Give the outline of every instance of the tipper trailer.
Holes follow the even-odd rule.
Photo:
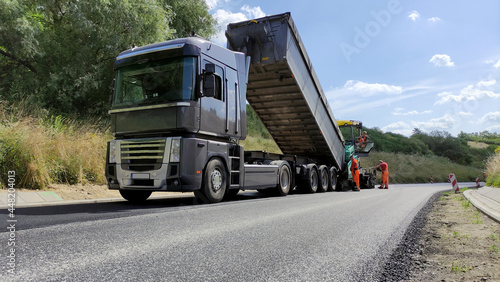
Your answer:
[[[112,107],[110,111],[112,128],[115,139],[108,143],[106,173],[109,189],[118,189],[124,198],[131,201],[143,201],[154,191],[194,192],[200,202],[214,203],[241,190],[271,191],[283,197],[296,187],[310,193],[339,189],[349,186],[349,156],[355,153],[353,144],[346,145],[290,15],[286,13],[229,25],[227,30],[228,50],[196,36],[178,39],[131,49],[121,53],[115,60],[116,77],[113,86]],[[260,151],[245,151],[238,141],[246,139],[246,104],[248,100],[284,154],[272,154]]]

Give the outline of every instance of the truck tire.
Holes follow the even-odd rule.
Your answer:
[[[196,199],[198,203],[215,203],[220,202],[223,198],[225,194],[227,187],[228,179],[226,170],[223,163],[219,159],[215,158],[210,160],[206,166],[204,173],[202,186],[200,190],[195,190],[194,192]]]
[[[224,201],[233,199],[234,198],[235,198],[238,193],[239,193],[240,189],[227,189],[223,198]]]
[[[319,183],[319,177],[317,168],[315,164],[311,164],[307,165],[307,176],[305,180],[304,186],[303,188],[306,193],[316,193]]]
[[[120,189],[119,191],[122,197],[127,200],[133,203],[140,203],[146,201],[152,193],[152,191],[129,190],[124,190]]]
[[[336,190],[337,180],[337,172],[335,168],[333,167],[332,166],[329,170],[329,180],[328,191],[334,191]]]
[[[292,180],[292,175],[290,165],[285,161],[274,161],[269,164],[273,165],[277,165],[279,166],[278,173],[278,183],[275,189],[274,189],[279,196],[286,196],[290,191]]]
[[[326,165],[321,165],[318,170],[319,172],[319,182],[317,192],[325,192],[328,190],[329,182],[329,174],[328,169]]]

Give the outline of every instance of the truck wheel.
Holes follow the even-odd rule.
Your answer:
[[[241,190],[239,189],[227,189],[226,191],[223,199],[226,200],[228,200],[235,197],[238,193]]]
[[[319,172],[319,183],[317,191],[320,192],[326,192],[328,189],[329,179],[329,175],[328,171],[327,166],[323,165],[321,165],[318,170]]]
[[[279,196],[286,196],[290,191],[292,180],[291,168],[290,167],[287,161],[274,161],[269,164],[273,165],[277,165],[279,166],[278,173],[278,183],[275,189],[275,190]]]
[[[316,165],[312,164],[308,164],[310,165],[307,165],[307,172],[308,174],[306,180],[305,191],[308,193],[314,193],[317,191],[319,183],[319,179],[318,172]]]
[[[215,203],[219,202],[223,199],[225,192],[227,188],[227,174],[225,168],[223,164],[219,159],[216,158],[209,161],[205,169],[204,174],[202,188],[195,191],[195,195],[198,201],[202,203]]]
[[[329,171],[329,180],[328,191],[334,191],[336,190],[337,180],[337,175],[336,170],[333,166]]]
[[[148,198],[152,193],[152,191],[148,191],[128,190],[124,190],[120,189],[119,191],[122,197],[127,200],[133,203],[138,203],[143,202],[148,199]]]

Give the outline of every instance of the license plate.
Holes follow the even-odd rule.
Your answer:
[[[131,173],[131,178],[134,179],[150,179],[150,174],[148,173],[133,173],[132,175]]]

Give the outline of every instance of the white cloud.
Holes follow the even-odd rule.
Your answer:
[[[382,131],[386,132],[390,132],[398,134],[400,134],[408,136],[412,134],[412,132],[413,128],[408,124],[402,121],[398,121],[400,122],[395,122],[381,128]]]
[[[452,62],[450,56],[449,56],[445,54],[435,54],[429,61],[429,62],[434,63],[435,66],[444,67],[442,66],[448,67],[452,67],[454,66],[454,62]]]
[[[250,18],[259,18],[264,17],[267,15],[261,10],[260,6],[254,7],[249,7],[248,5],[244,5],[241,9],[243,11],[247,12]]]
[[[488,127],[484,130],[486,130],[490,132],[498,132],[496,133],[500,132],[500,125],[494,125],[489,127]]]
[[[474,116],[474,114],[469,112],[459,112],[455,114],[458,116],[464,117],[469,116]]]
[[[438,17],[432,17],[427,20],[434,23],[438,22],[443,21]]]
[[[415,11],[412,11],[409,13],[408,18],[409,18],[413,21],[415,22],[420,16],[420,15],[417,11],[413,10]]]
[[[212,41],[219,45],[224,46],[226,45],[227,40],[225,36],[225,31],[229,23],[234,23],[248,20],[252,18],[257,18],[266,16],[266,14],[262,11],[260,7],[252,7],[245,5],[239,10],[243,11],[241,12],[234,13],[230,11],[222,9],[218,9],[212,16],[217,20],[218,26],[218,31],[216,35],[212,39]],[[211,1],[218,2],[213,0]]]
[[[231,23],[243,21],[248,20],[248,18],[242,13],[234,13],[225,10],[219,9],[213,15],[216,20],[217,20],[218,24],[218,31],[216,35],[212,39],[212,41],[219,45],[224,46],[226,45],[227,40],[225,37],[225,31],[227,27],[228,24]]]
[[[366,97],[371,96],[379,94],[387,95],[388,94],[392,95],[397,94],[402,94],[402,87],[393,85],[374,83],[367,83],[359,81],[350,80],[345,83],[343,90],[349,93],[354,94],[361,95],[359,96]]]
[[[403,108],[395,108],[392,114],[395,115],[399,116],[400,115],[405,116],[409,115],[413,115],[428,114],[433,112],[431,110],[427,110],[425,111],[419,112],[415,110],[405,112],[405,109]]]
[[[475,85],[478,87],[487,87],[492,86],[496,84],[496,80],[494,79],[486,81],[480,81]]]
[[[488,81],[480,81],[474,85],[469,85],[461,90],[459,95],[455,95],[451,92],[442,92],[438,94],[439,100],[435,102],[435,105],[443,104],[449,102],[459,102],[479,100],[486,97],[493,98],[500,98],[500,93],[495,93],[495,90],[482,89],[486,87],[491,88],[496,84],[496,80],[493,79]]]
[[[205,0],[205,2],[207,5],[209,9],[210,10],[214,9],[218,4],[218,2],[221,0]]]
[[[497,112],[491,112],[484,115],[479,121],[481,123],[488,123],[486,122],[499,123],[500,121],[500,111],[495,111]]]
[[[449,114],[447,114],[443,116],[443,117],[431,119],[428,121],[413,121],[412,123],[413,127],[414,127],[427,131],[437,130],[444,129],[449,129],[453,127],[456,123],[456,120]]]
[[[497,60],[499,61],[492,66],[497,69],[500,68],[500,60]]]

